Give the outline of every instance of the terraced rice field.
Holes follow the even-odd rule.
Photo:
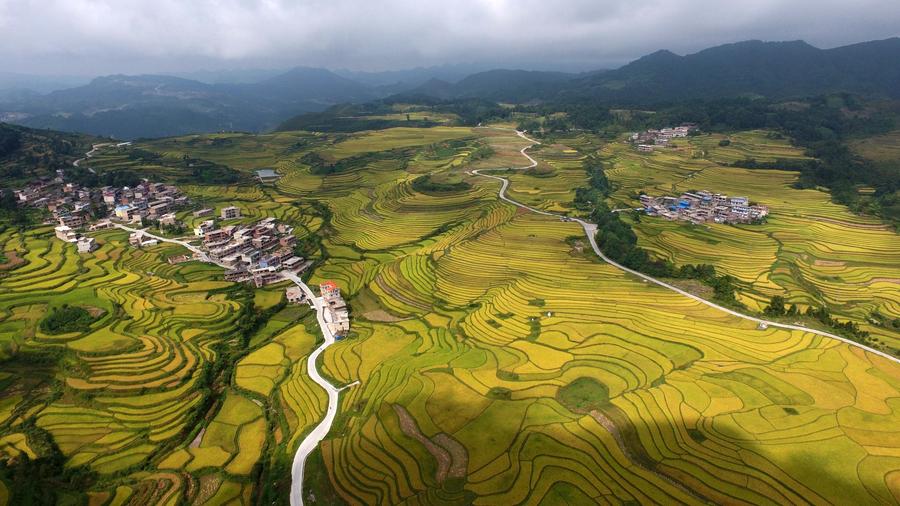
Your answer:
[[[897,463],[885,464],[869,478],[858,477],[857,466],[867,467],[880,460],[881,450],[868,455],[865,442],[847,435],[855,430],[827,414],[858,409],[855,395],[833,405],[830,399],[832,373],[846,367],[878,373],[886,382],[877,387],[883,403],[897,395],[897,365],[802,332],[762,331],[666,291],[646,286],[573,252],[567,238],[579,231],[554,220],[522,215],[505,206],[491,207],[478,239],[431,244],[381,267],[375,281],[364,284],[359,291],[378,298],[397,322],[360,321],[355,328],[360,338],[336,344],[325,353],[325,370],[340,382],[363,381],[343,398],[342,411],[354,413],[323,446],[323,456],[335,485],[345,500],[362,503],[394,503],[416,497],[472,498],[477,504],[538,503],[561,495],[595,501],[696,502],[700,500],[766,502],[846,500],[844,487],[820,487],[820,474],[809,472],[807,463],[817,452],[848,451],[862,459],[827,470],[833,475],[872,485],[884,501],[892,499],[882,479]],[[606,387],[593,413],[569,408],[559,401],[560,388],[587,377]],[[412,437],[394,406],[403,406],[425,438]],[[838,390],[855,391],[854,380],[845,375]],[[454,478],[444,469],[458,464],[466,469]],[[861,500],[873,500],[866,488],[854,484]],[[342,271],[351,284],[353,261]],[[746,479],[759,480],[760,487],[747,488]],[[834,368],[819,369],[822,362],[833,362]],[[893,445],[886,434],[880,444]],[[896,413],[895,407],[876,412]]]
[[[889,348],[900,349],[900,333],[870,322],[870,314],[877,312],[891,319],[900,317],[900,237],[874,218],[852,214],[846,207],[832,203],[827,193],[813,189],[799,190],[791,187],[798,177],[796,172],[724,167],[713,160],[729,160],[737,142],[721,149],[713,136],[702,136],[690,141],[690,148],[660,151],[649,155],[637,153],[627,145],[615,142],[604,147],[602,154],[613,168],[607,173],[616,186],[612,204],[617,207],[633,207],[638,204],[631,196],[644,192],[652,195],[673,194],[695,189],[706,189],[731,195],[743,195],[770,207],[770,216],[764,225],[738,225],[710,224],[695,226],[686,223],[647,218],[633,225],[642,246],[675,263],[709,263],[734,276],[743,284],[741,300],[753,310],[761,310],[773,295],[782,295],[802,310],[811,305],[829,307],[836,315],[856,322]],[[785,140],[776,148],[771,147],[772,140],[756,132],[753,138],[767,139],[768,143],[746,151],[754,153],[758,160],[790,157]],[[703,158],[695,158],[699,146],[706,152]],[[793,156],[803,156],[796,148]]]
[[[97,496],[137,504],[175,504],[185,497],[200,505],[235,485],[234,493],[249,499],[252,486],[245,481],[267,448],[267,417],[262,414],[265,405],[284,402],[272,390],[276,387],[309,393],[312,388],[301,379],[289,377],[289,366],[312,349],[314,339],[278,334],[238,363],[235,387],[217,402],[211,395],[209,370],[225,348],[237,345],[236,321],[243,303],[216,292],[231,285],[221,281],[221,270],[195,263],[170,266],[164,259],[182,252],[167,245],[141,250],[129,247],[124,232],[106,232],[96,235],[101,248],[89,255],[79,255],[73,246],[51,238],[53,229],[45,227],[23,234],[6,230],[0,236],[3,251],[16,251],[24,261],[15,268],[4,271],[0,280],[0,336],[5,362],[2,382],[0,449],[8,458],[38,457],[29,443],[41,433],[52,439],[70,467],[89,469],[100,477]],[[36,325],[48,309],[64,304],[82,306],[101,315],[88,331],[57,335],[43,334]],[[313,392],[291,403],[311,419],[324,407]],[[282,437],[304,429],[315,420],[279,417],[286,424]],[[53,361],[28,362],[30,357],[48,353],[59,357],[58,384],[49,389],[54,374]],[[261,373],[253,369],[257,363],[270,364],[276,354],[281,360]],[[281,326],[294,325],[296,314]]]
[[[306,490],[323,503],[373,504],[794,503],[890,503],[900,501],[900,364],[807,332],[765,329],[626,275],[587,253],[580,226],[522,211],[497,199],[498,181],[465,175],[470,168],[522,166],[521,141],[501,131],[435,129],[320,140],[334,157],[405,146],[416,152],[409,164],[380,160],[360,169],[324,176],[314,175],[283,142],[237,135],[219,160],[239,156],[236,146],[254,145],[285,173],[274,187],[191,187],[189,191],[218,205],[236,196],[247,214],[285,216],[321,237],[327,254],[309,281],[337,280],[352,309],[352,334],[328,348],[319,368],[334,384],[361,383],[343,392],[336,424],[307,468]],[[0,339],[8,353],[54,345],[69,348],[63,395],[38,405],[24,404],[22,392],[6,392],[0,415],[15,419],[34,413],[38,426],[58,440],[69,466],[87,465],[104,477],[90,492],[96,503],[236,504],[286,500],[284,461],[323,412],[326,395],[307,378],[305,358],[319,338],[299,308],[283,308],[253,333],[211,406],[192,416],[205,395],[203,369],[239,337],[229,332],[247,299],[227,298],[215,269],[190,263],[173,267],[161,261],[173,248],[128,249],[123,234],[101,233],[102,249],[82,258],[43,231],[0,234],[6,252],[14,250],[26,261],[0,278]],[[818,203],[818,192],[787,196],[796,213],[770,222],[778,247],[757,246],[756,231],[743,229],[733,252],[754,246],[756,256],[809,255],[810,269],[836,268],[814,263],[828,250],[814,233],[799,234],[793,219],[881,234],[871,223]],[[567,208],[572,190],[585,181],[580,159],[601,146],[587,135],[539,150],[535,155],[553,176],[513,175],[510,196],[546,209]],[[626,202],[631,187],[678,184],[682,176],[715,177],[710,160],[646,159],[619,154],[622,160],[609,174],[620,186],[613,200]],[[69,300],[108,311],[87,335],[45,336],[35,329],[45,308]],[[421,194],[410,182],[424,172],[470,182],[466,190]],[[492,159],[469,160],[474,143],[434,157],[433,144],[476,135],[495,149]],[[28,452],[15,423],[3,422],[0,452]],[[202,137],[183,153],[212,160],[216,152]],[[277,309],[276,288],[257,292],[251,299],[261,307]],[[730,261],[749,280],[764,265]],[[652,231],[692,237],[660,226],[640,231],[648,247]],[[725,231],[712,230],[698,240],[720,241]],[[740,173],[703,182],[723,185]],[[315,213],[317,202],[328,206],[330,217]]]

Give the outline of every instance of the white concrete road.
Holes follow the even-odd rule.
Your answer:
[[[744,314],[722,306],[647,275],[621,265],[607,257],[600,249],[596,241],[597,225],[577,218],[572,218],[533,208],[509,198],[506,194],[509,182],[506,178],[481,173],[485,170],[504,170],[502,169],[482,169],[470,171],[473,174],[501,181],[501,187],[498,194],[500,199],[538,214],[556,217],[564,221],[572,221],[581,225],[595,253],[607,263],[623,271],[655,284],[673,291],[706,305],[734,316],[772,327],[806,332],[838,340],[889,360],[900,363],[900,358],[891,355],[835,334],[800,326],[770,321]],[[519,170],[535,167],[538,163],[526,152],[530,147],[541,143],[527,137],[524,132],[516,131],[517,135],[532,143],[520,151],[531,163],[527,166],[512,169]]]
[[[294,273],[284,272],[283,276],[294,283],[303,290],[311,306],[315,309],[317,321],[324,337],[324,342],[310,354],[307,360],[307,371],[312,380],[324,389],[328,396],[328,406],[324,417],[320,422],[302,441],[295,454],[291,468],[292,482],[290,496],[290,505],[295,506],[301,506],[303,502],[302,491],[305,462],[311,452],[315,450],[330,430],[337,413],[340,391],[359,383],[355,382],[341,388],[335,387],[320,375],[316,363],[317,359],[326,348],[335,342],[335,338],[328,326],[325,319],[325,301],[320,297],[316,297],[310,288]]]
[[[103,147],[111,145],[111,143],[99,143],[93,145],[91,150],[85,153],[85,156],[72,162],[72,166],[78,167],[81,162],[93,156],[96,151]],[[92,168],[88,168],[89,172],[96,173]]]
[[[183,240],[167,238],[153,234],[144,230],[131,227],[118,223],[113,222],[114,227],[133,233],[140,232],[147,236],[160,242],[166,242],[181,245],[197,255],[200,261],[212,263],[226,269],[230,269],[225,265],[213,260],[201,249]]]

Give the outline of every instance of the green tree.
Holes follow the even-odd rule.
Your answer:
[[[766,314],[778,316],[784,315],[786,314],[785,303],[785,298],[779,295],[774,295],[770,300],[770,304],[763,310]]]

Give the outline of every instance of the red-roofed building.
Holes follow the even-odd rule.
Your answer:
[[[320,284],[320,292],[322,296],[326,299],[336,298],[340,297],[340,289],[337,284],[333,281],[328,280]]]

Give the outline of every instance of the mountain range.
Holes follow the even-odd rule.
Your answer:
[[[597,101],[614,105],[648,105],[682,100],[742,96],[762,96],[779,100],[842,91],[900,99],[900,37],[821,50],[802,41],[778,42],[748,41],[723,45],[682,56],[661,49],[617,69],[576,74],[571,73],[497,69],[468,73],[473,66],[449,66],[371,73],[300,67],[279,74],[273,71],[196,73],[206,81],[163,75],[115,75],[99,77],[84,85],[42,93],[38,90],[0,94],[0,119],[34,127],[76,131],[119,138],[154,137],[226,130],[265,131],[298,114],[321,111],[338,103],[358,103],[390,97],[426,97],[443,100],[477,98],[500,102]]]

